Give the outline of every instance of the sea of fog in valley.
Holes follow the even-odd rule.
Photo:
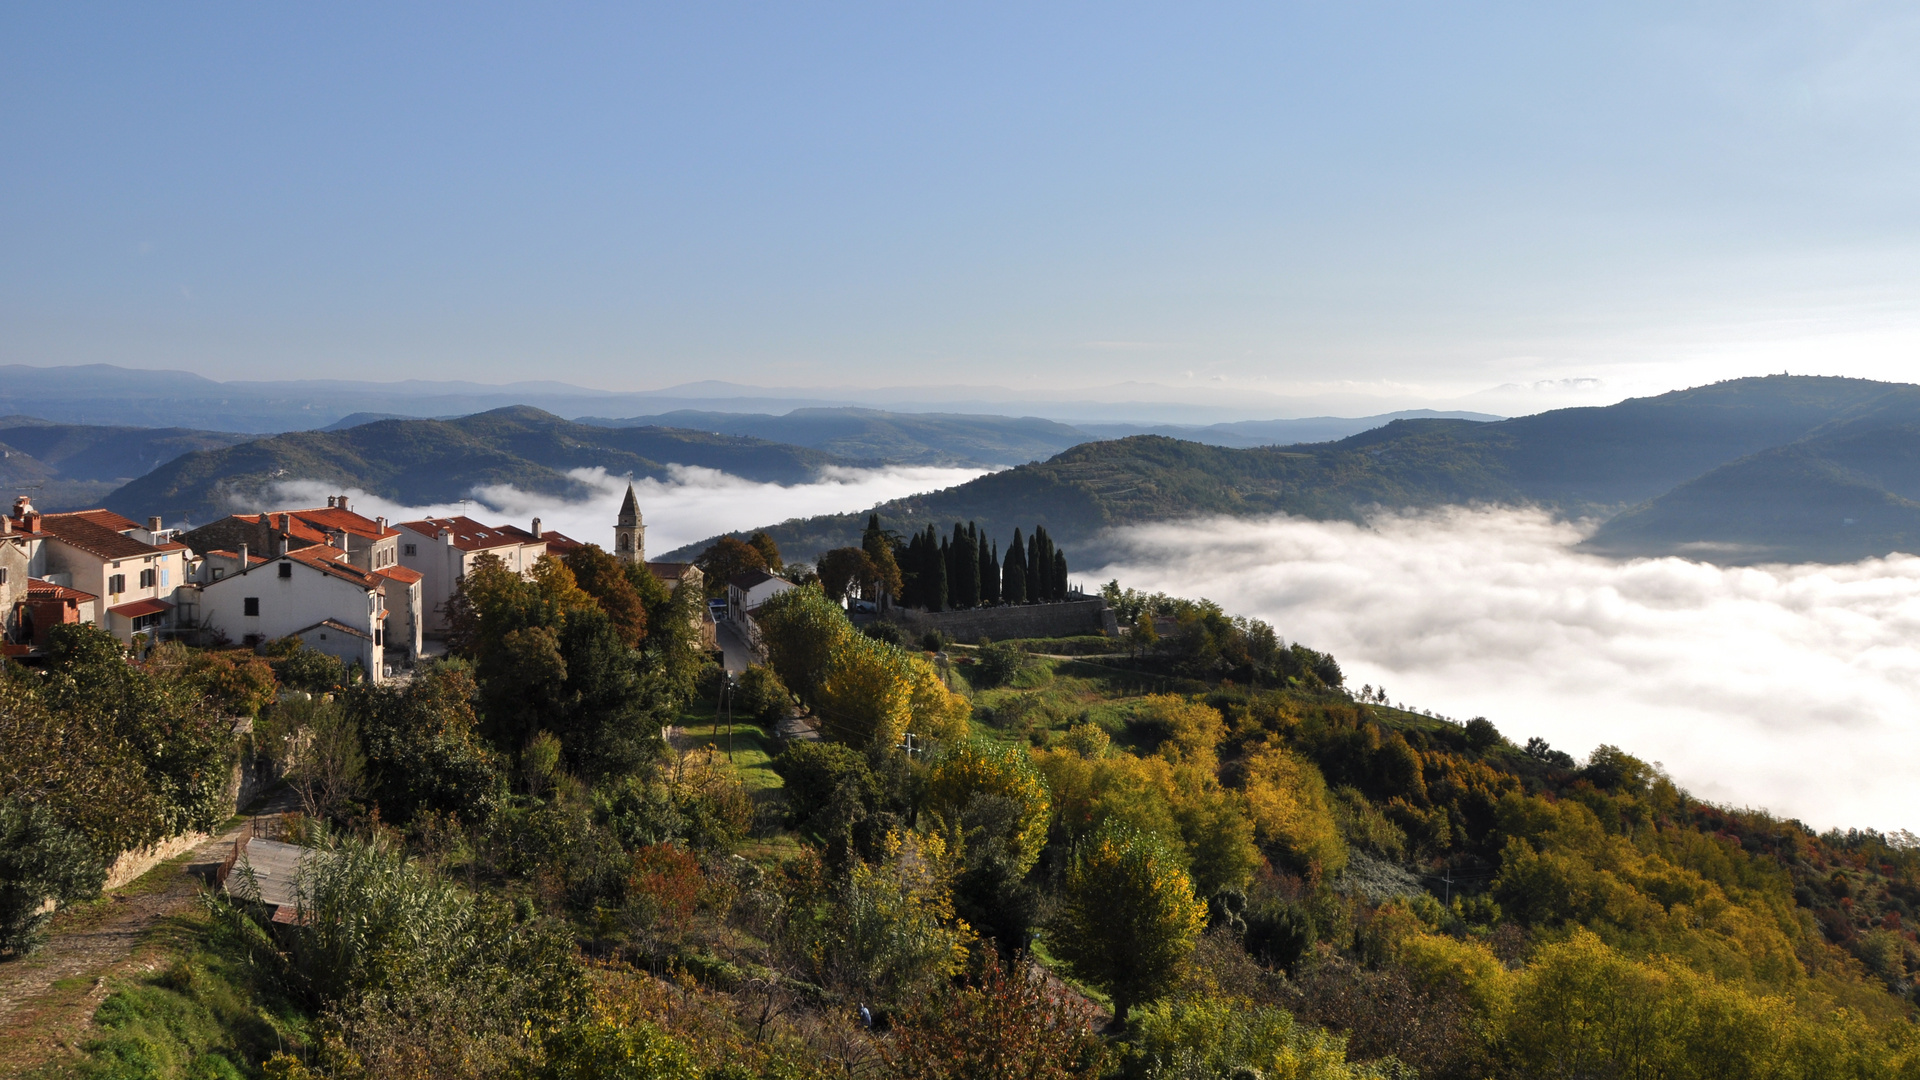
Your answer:
[[[1353,686],[1382,685],[1394,702],[1459,719],[1484,714],[1518,744],[1536,735],[1579,758],[1605,742],[1659,763],[1696,796],[1801,818],[1815,827],[1920,829],[1911,791],[1920,776],[1920,558],[1898,555],[1851,564],[1725,568],[1673,558],[1615,561],[1577,551],[1586,529],[1532,510],[1456,508],[1432,513],[1378,515],[1363,525],[1289,518],[1204,520],[1129,527],[1101,538],[1108,565],[1075,569],[1075,579],[1216,600],[1229,612],[1267,619],[1286,637],[1336,654]],[[709,469],[671,466],[667,478],[635,480],[652,552],[796,517],[855,511],[898,497],[963,483],[983,470],[925,467],[826,470],[813,484],[759,483]],[[605,543],[628,480],[596,469],[573,472],[594,494],[571,504],[505,486],[478,489],[467,503],[409,507],[362,493],[353,493],[356,510],[397,520],[457,513],[527,526],[531,518],[580,540]],[[333,489],[305,481],[278,484],[279,501],[320,504]]]
[[[825,468],[813,483],[790,485],[753,481],[712,469],[669,464],[667,479],[632,479],[646,528],[646,547],[654,559],[681,546],[725,532],[752,529],[799,517],[859,511],[895,498],[966,483],[987,469],[904,466],[875,469]],[[533,517],[541,517],[543,530],[556,530],[579,541],[610,545],[613,525],[630,479],[595,468],[570,471],[570,475],[593,490],[590,497],[572,503],[502,485],[476,488],[471,501],[427,506],[409,506],[348,488],[354,510],[367,516],[385,516],[394,521],[463,514],[491,524],[508,523],[527,529]],[[274,485],[274,504],[324,505],[327,496],[339,493],[337,488],[315,481],[291,481]]]
[[[1914,790],[1920,775],[1920,558],[1899,555],[1851,564],[1723,568],[1671,558],[1612,561],[1575,551],[1584,529],[1531,510],[1453,509],[1434,513],[1383,515],[1363,525],[1286,519],[1196,521],[1126,528],[1109,537],[1117,556],[1085,578],[1218,601],[1228,611],[1265,618],[1284,636],[1336,654],[1352,687],[1383,685],[1391,700],[1461,720],[1484,714],[1517,744],[1537,735],[1579,759],[1604,742],[1661,764],[1697,797],[1795,816],[1818,828],[1920,829]]]

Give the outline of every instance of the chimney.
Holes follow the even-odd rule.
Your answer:
[[[345,494],[337,496],[337,504],[338,508],[344,511],[350,511],[350,506],[348,498]]]
[[[328,508],[336,508],[336,496],[327,496],[327,504]]]
[[[158,516],[154,516],[147,519],[147,530],[151,533],[157,534],[162,531],[163,519]]]
[[[438,532],[438,537],[445,546],[454,546],[454,542],[452,534],[449,529],[442,527]]]
[[[13,522],[11,518],[7,517],[0,517],[0,535],[10,535],[13,530]]]
[[[379,531],[382,533],[386,532],[388,527],[388,520],[385,516],[376,517],[376,523]]]
[[[239,545],[238,551],[239,561],[239,572],[244,575],[250,567],[249,550],[248,545],[244,542]]]
[[[537,540],[542,534],[542,528],[541,530],[542,520],[538,517],[532,518],[532,534]]]

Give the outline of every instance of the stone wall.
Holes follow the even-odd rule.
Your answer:
[[[110,863],[104,889],[113,890],[132,882],[159,864],[186,852],[214,838],[212,833],[188,832],[164,839],[149,847],[124,851]],[[255,752],[252,738],[244,732],[238,739],[240,753],[235,764],[229,788],[230,812],[243,809],[260,795],[280,781],[284,775],[284,764],[269,756]]]
[[[998,640],[1025,638],[1063,637],[1100,633],[1118,635],[1117,620],[1102,598],[1054,603],[988,607],[935,613],[903,608],[892,609],[883,617],[897,624],[912,638],[917,638],[932,630],[938,630],[952,640],[969,643],[983,636]]]

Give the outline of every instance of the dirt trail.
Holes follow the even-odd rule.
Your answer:
[[[76,1048],[95,1009],[110,990],[111,978],[153,969],[163,946],[156,938],[169,919],[192,908],[211,869],[223,860],[233,840],[253,827],[254,819],[278,815],[294,808],[291,794],[283,790],[271,793],[216,836],[99,899],[56,915],[45,947],[26,959],[0,964],[0,1076],[47,1062]]]

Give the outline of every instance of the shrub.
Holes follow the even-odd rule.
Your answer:
[[[105,864],[79,834],[60,823],[49,807],[10,800],[0,801],[0,952],[18,956],[34,950],[44,940],[44,926],[52,914],[41,907],[48,899],[60,904],[98,894],[105,877]]]

